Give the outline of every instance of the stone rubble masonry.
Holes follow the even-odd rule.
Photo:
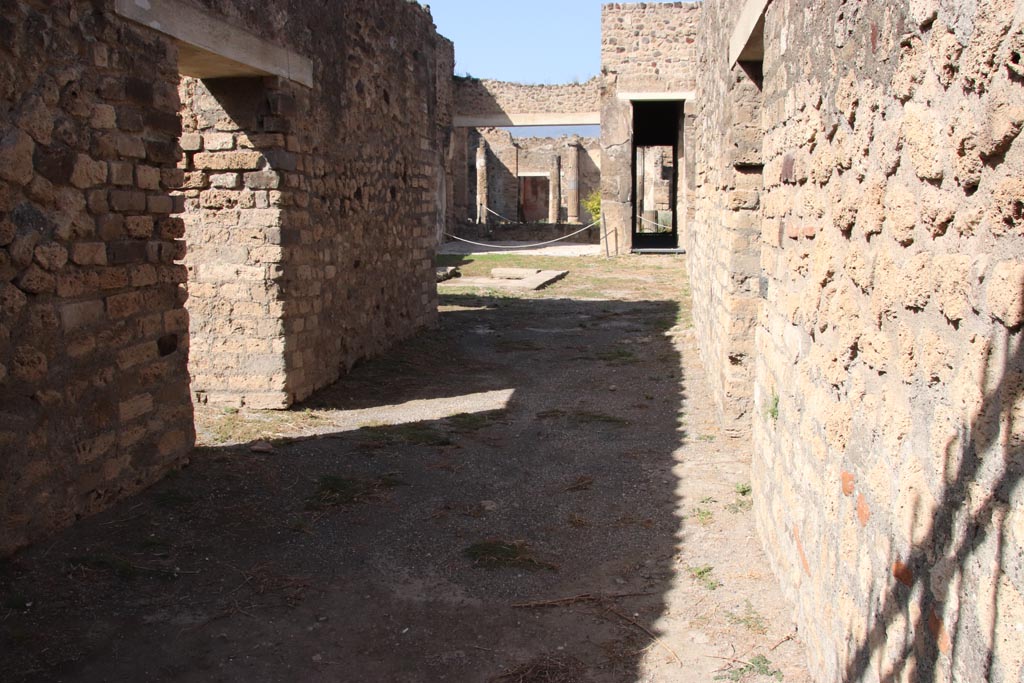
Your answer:
[[[455,77],[454,82],[455,113],[459,116],[484,116],[506,114],[564,114],[597,112],[600,108],[599,78],[595,77],[583,83],[548,85],[532,85],[467,77]]]
[[[701,2],[643,2],[639,3],[609,3],[602,6],[601,64],[604,75],[614,74],[616,87],[623,92],[693,91],[698,74],[696,68],[696,34]]]
[[[742,0],[705,0],[700,14],[696,134],[696,216],[688,242],[696,329],[718,405],[730,425],[743,418],[753,422],[755,518],[772,566],[791,602],[818,681],[1019,681],[1024,673],[1024,422],[1024,140],[1024,44],[1020,3],[1009,0],[950,3],[934,0],[882,3],[836,0],[771,3],[766,12],[763,90],[743,70],[727,64],[728,46]]]
[[[351,365],[436,320],[436,291],[432,261],[437,232],[449,221],[453,48],[437,34],[427,9],[406,0],[332,2],[329,11],[303,3],[268,4],[254,0],[183,0],[313,60],[317,79],[312,89],[275,78],[181,80],[175,43],[156,31],[119,19],[110,0],[11,0],[0,24],[0,216],[0,522],[0,556],[150,484],[187,460],[194,441],[189,362],[201,400],[260,408],[283,407],[336,380]]]
[[[632,152],[633,136],[632,103],[619,98],[620,93],[695,92],[698,78],[696,41],[701,9],[700,2],[679,2],[657,3],[646,2],[632,4],[614,3],[602,5],[602,75],[600,91],[601,129],[601,179],[603,238],[610,253],[628,253],[632,247]],[[685,232],[688,200],[685,173],[680,173],[677,209],[681,233]],[[679,153],[688,154],[690,150],[684,139]],[[684,136],[688,134],[684,123],[680,128]],[[679,163],[680,170],[688,165]]]

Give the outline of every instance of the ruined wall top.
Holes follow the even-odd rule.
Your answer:
[[[513,119],[518,115],[568,115],[583,116],[598,112],[600,108],[599,78],[595,77],[583,83],[551,85],[528,85],[504,81],[456,77],[455,82],[455,110],[457,118],[507,116]]]
[[[361,22],[360,18],[347,11],[344,3],[328,3],[331,7],[326,10],[305,0],[284,0],[274,3],[267,3],[260,0],[174,0],[186,6],[191,6],[215,16],[224,18],[231,24],[273,44],[290,49],[315,61],[315,79],[322,83],[332,83],[335,75],[345,71],[332,68],[331,62],[337,55],[325,54],[324,35],[337,35],[353,22]],[[367,42],[372,42],[371,35],[381,34],[385,29],[398,28],[396,35],[410,35],[429,34],[431,42],[440,50],[455,51],[451,41],[437,34],[429,8],[413,0],[383,0],[381,9],[390,17],[386,27],[382,19],[364,28],[364,32],[354,31],[358,35],[367,35]],[[398,47],[397,38],[391,37],[390,48]]]
[[[322,21],[334,22],[344,20],[346,13],[342,11],[324,11],[305,0],[285,0],[269,4],[261,0],[177,0],[179,1],[234,20],[240,25],[269,40],[276,39],[282,43],[289,43],[296,48],[313,48],[317,43],[314,36],[322,35],[323,28]],[[403,14],[396,18],[400,21],[407,17],[419,21],[425,18],[432,19],[429,8],[413,0],[391,0],[395,13],[408,11],[409,15]]]
[[[696,39],[702,2],[672,2],[668,3],[611,3],[602,6],[602,69],[608,78],[615,79],[618,90],[663,92],[670,91],[692,91],[696,89],[697,69]]]

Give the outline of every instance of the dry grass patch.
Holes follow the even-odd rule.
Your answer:
[[[515,568],[533,571],[544,569],[553,571],[557,571],[557,565],[537,559],[533,554],[532,550],[525,541],[509,541],[490,539],[472,544],[464,550],[464,555],[473,561],[475,565],[489,569],[508,568]]]

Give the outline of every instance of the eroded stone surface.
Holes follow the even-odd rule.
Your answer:
[[[178,75],[177,46],[160,32],[119,19],[111,1],[12,2],[0,23],[0,98],[9,114],[0,125],[0,448],[0,554],[147,485],[187,459],[194,437],[188,359],[191,350],[193,388],[211,402],[281,408],[300,400],[347,368],[435,319],[432,249],[438,225],[445,223],[445,182],[453,64],[451,44],[438,36],[424,7],[406,2],[336,4],[325,14],[308,6],[272,9],[246,0],[195,0],[207,11],[229,18],[242,29],[316,59],[321,76],[310,90],[276,79],[221,80],[210,89]],[[315,11],[319,39],[304,28]]]

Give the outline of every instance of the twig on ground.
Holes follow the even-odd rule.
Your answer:
[[[154,573],[173,575],[197,575],[201,573],[199,570],[191,570],[169,569],[148,567],[140,565],[130,564],[131,568],[140,571]]]
[[[469,645],[471,648],[487,652],[496,653],[500,653],[500,651],[475,645]]]
[[[654,594],[650,592],[642,592],[638,593],[598,594],[586,593],[568,597],[549,600],[536,601],[512,604],[511,607],[516,608],[534,608],[572,604],[580,602],[600,602],[606,599],[616,599],[625,597],[642,596],[648,596]]]
[[[101,526],[107,526],[119,524],[134,520],[144,516],[144,512],[136,515],[131,516],[118,520],[114,520],[102,523]],[[128,510],[129,513],[133,512],[137,509],[143,505],[143,503],[139,503]]]
[[[605,609],[623,620],[646,633],[656,643],[670,654],[682,668],[683,664],[678,654],[659,637],[643,625],[631,618],[606,605]]]
[[[703,656],[720,660],[732,663],[739,664],[746,666],[750,666],[749,662],[733,657],[724,657],[715,655],[705,654]]]

